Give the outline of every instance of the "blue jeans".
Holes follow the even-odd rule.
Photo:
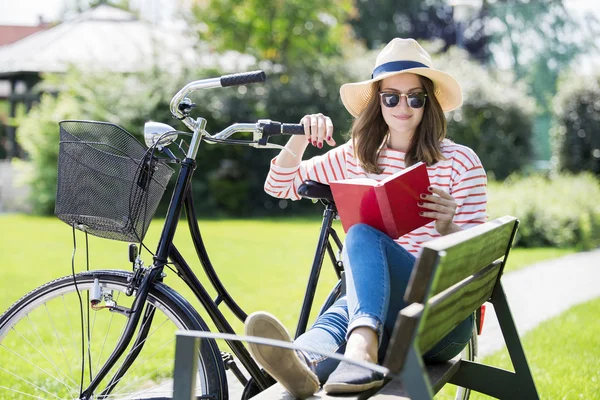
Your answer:
[[[309,330],[294,341],[300,345],[320,351],[343,353],[349,333],[356,327],[369,327],[376,331],[379,337],[379,360],[383,360],[398,313],[406,304],[403,299],[415,261],[415,257],[385,234],[367,225],[360,224],[351,227],[347,233],[342,257],[344,262],[346,279],[346,295],[342,297],[320,316]],[[447,361],[460,353],[468,341],[472,333],[474,318],[470,316],[460,324],[429,351],[424,356],[425,362],[436,362]],[[315,353],[301,352],[323,384],[340,362]]]

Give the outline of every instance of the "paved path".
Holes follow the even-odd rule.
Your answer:
[[[593,251],[578,253],[552,260],[541,262],[517,271],[509,273],[503,276],[502,281],[508,300],[520,337],[540,323],[558,315],[576,304],[600,297],[600,248]],[[492,305],[488,302],[483,333],[479,338],[479,356],[483,357],[503,348],[504,342]],[[230,388],[230,398],[239,400],[243,388],[238,384],[233,384]],[[238,383],[236,379],[228,372],[229,381]]]
[[[557,315],[577,304],[600,296],[600,249],[592,251],[573,254],[556,259],[535,264],[524,269],[509,273],[503,276],[502,281],[513,317],[515,321],[520,337],[540,323]],[[488,303],[484,324],[483,333],[479,338],[479,355],[484,356],[492,353],[502,348],[505,344],[492,306]],[[510,254],[508,262],[510,265]]]

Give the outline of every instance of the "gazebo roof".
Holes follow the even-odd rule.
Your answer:
[[[0,78],[31,73],[52,72],[65,72],[71,65],[88,70],[105,70],[117,72],[136,72],[146,69],[155,62],[160,66],[177,71],[180,67],[187,66],[213,65],[224,61],[222,57],[207,53],[203,60],[199,59],[196,39],[177,30],[151,24],[126,11],[105,5],[100,5],[81,14],[71,21],[64,22],[54,27],[31,35],[14,43],[0,47]],[[230,62],[240,61],[241,55],[227,57]]]

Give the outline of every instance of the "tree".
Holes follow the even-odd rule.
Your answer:
[[[496,46],[497,61],[500,65],[500,57],[508,55],[510,67],[515,73],[516,79],[524,82],[529,86],[531,95],[536,99],[539,110],[539,114],[536,123],[536,141],[537,159],[548,160],[550,156],[550,144],[548,138],[548,131],[550,127],[552,99],[557,91],[557,84],[560,72],[566,69],[577,56],[595,48],[594,41],[600,32],[597,22],[590,16],[586,24],[581,24],[568,11],[563,0],[507,0],[493,2],[489,1],[489,14],[483,24],[490,27],[492,38],[492,46]]]
[[[441,39],[444,43],[441,51],[445,51],[451,46],[457,44],[457,32],[460,28],[453,17],[453,9],[443,0],[356,0],[356,11],[350,21],[355,37],[371,49],[378,48],[395,37],[409,37],[419,40],[426,40]],[[481,22],[488,8],[483,6],[478,12],[477,16],[467,23],[465,28],[464,47],[472,57],[485,62],[489,57],[487,46],[488,38],[484,31],[484,27]]]
[[[317,60],[341,54],[345,37],[345,23],[352,8],[351,0],[333,0],[329,1],[307,0],[208,0],[195,2],[193,13],[198,22],[201,39],[213,46],[218,50],[234,50],[255,56],[257,60],[274,62],[288,67],[299,66],[311,66]]]

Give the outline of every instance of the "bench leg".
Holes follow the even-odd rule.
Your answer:
[[[433,391],[426,372],[422,358],[413,344],[411,345],[407,355],[405,366],[401,374],[401,381],[405,388],[411,399],[433,399]]]
[[[494,307],[499,323],[515,373],[491,366],[464,361],[462,361],[459,369],[454,376],[450,379],[450,383],[465,387],[499,398],[516,398],[539,399],[538,393],[510,310],[501,282],[498,282],[492,294],[491,301]]]
[[[175,358],[173,386],[173,400],[188,400],[195,399],[196,376],[200,339],[192,336],[177,335],[176,340]]]

